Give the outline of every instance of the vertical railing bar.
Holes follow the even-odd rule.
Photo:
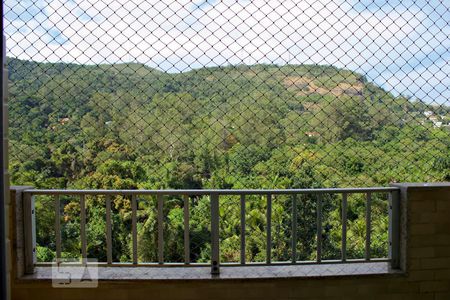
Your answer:
[[[246,262],[246,249],[245,244],[246,238],[245,233],[246,235],[246,219],[245,221],[246,215],[246,203],[245,194],[241,194],[240,200],[241,212],[241,223],[241,233],[240,239],[241,243],[240,248],[240,260],[241,264],[245,264]]]
[[[366,194],[366,207],[365,220],[366,229],[365,250],[365,258],[366,260],[370,260],[371,250],[370,252],[371,238],[371,207],[372,195],[370,192]]]
[[[111,196],[107,194],[106,199],[106,234],[107,254],[107,262],[108,264],[112,264],[112,232],[111,211]]]
[[[392,203],[393,203],[392,199],[393,197],[392,192],[389,192],[388,195],[388,220],[389,224],[388,231],[388,241],[389,243],[388,248],[389,246],[388,253],[388,258],[392,260],[393,253],[392,249],[393,245],[393,238],[392,233],[393,229],[392,222],[393,218],[392,211],[393,207]]]
[[[267,219],[267,223],[266,230],[267,228],[266,235],[267,239],[266,243],[267,247],[266,252],[266,263],[269,264],[271,263],[272,242],[272,235],[271,237],[272,229],[272,196],[271,194],[267,194],[267,210],[266,215]]]
[[[138,262],[137,249],[137,202],[136,195],[133,194],[131,197],[132,215],[132,258],[133,264],[137,264]]]
[[[185,264],[189,264],[190,262],[190,248],[189,219],[189,198],[188,194],[183,196],[184,204],[183,210],[184,214],[184,248]]]
[[[34,196],[30,193],[24,193],[22,202],[23,206],[23,212],[24,234],[24,260],[25,258],[24,273],[27,274],[33,274],[36,261],[36,230],[35,223],[35,201]]]
[[[85,195],[81,193],[80,198],[80,229],[81,249],[81,258],[82,264],[86,264],[87,262],[87,248],[86,227],[86,214]]]
[[[219,228],[219,224],[220,220],[219,213],[219,194],[215,193],[210,194],[211,220],[211,274],[216,275],[220,274],[220,261]]]
[[[292,255],[292,263],[296,263],[297,259],[297,210],[297,196],[295,193],[292,198],[292,243],[291,247]]]
[[[345,262],[347,257],[347,198],[348,194],[343,192],[342,197],[342,213],[341,211],[342,219],[342,230],[341,251],[341,258],[343,262]]]
[[[61,258],[61,223],[60,225],[61,220],[60,203],[60,199],[59,195],[54,195],[55,217],[55,233],[56,253],[56,262],[59,263]]]
[[[390,244],[389,251],[389,257],[391,260],[391,265],[393,269],[400,269],[400,213],[401,215],[400,208],[400,191],[395,191],[390,193],[389,194],[389,213],[390,211],[389,218],[389,235],[390,233],[389,240]]]
[[[164,248],[163,225],[164,227],[163,220],[163,195],[158,193],[157,198],[157,202],[158,210],[157,214],[158,222],[158,262],[163,265],[164,259]]]
[[[317,213],[316,212],[317,218],[317,252],[316,254],[317,258],[316,259],[318,263],[320,263],[322,259],[322,194],[317,194],[317,209],[316,207]]]

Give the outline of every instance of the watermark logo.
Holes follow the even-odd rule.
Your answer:
[[[98,261],[95,259],[88,259],[82,260],[86,263],[82,263],[77,259],[60,259],[52,264],[52,287],[57,288],[96,288],[98,285]]]

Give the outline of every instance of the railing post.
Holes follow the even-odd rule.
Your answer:
[[[137,241],[137,215],[138,201],[135,194],[131,196],[132,217],[132,261],[134,265],[138,264],[138,251],[137,246],[138,248]]]
[[[391,267],[394,269],[400,269],[400,191],[394,191],[389,193],[389,257],[391,260]]]
[[[61,262],[62,243],[61,230],[61,211],[60,196],[55,194],[54,198],[54,202],[55,208],[54,206],[55,214],[55,233],[56,253],[56,262],[59,263]]]
[[[342,210],[341,215],[342,221],[342,227],[341,248],[341,259],[344,263],[347,259],[347,197],[348,197],[347,193],[343,193],[342,196]]]
[[[107,264],[110,265],[112,264],[112,223],[111,208],[111,204],[112,200],[110,195],[106,195],[106,234],[107,254]]]
[[[211,207],[211,274],[216,275],[220,274],[220,260],[219,237],[219,196],[216,192],[210,195]]]
[[[292,198],[292,238],[291,245],[292,259],[292,263],[296,263],[297,261],[297,220],[298,216],[297,207],[297,195],[294,194]]]
[[[82,264],[87,264],[87,248],[86,227],[86,202],[85,195],[80,195],[80,232],[81,246],[82,260]]]
[[[245,264],[246,258],[246,203],[245,194],[242,194],[240,198],[241,213],[240,218],[241,218],[240,222],[241,228],[240,236],[241,240],[240,251],[240,262],[242,265]]]
[[[271,194],[267,194],[267,204],[266,219],[267,223],[266,228],[266,262],[267,264],[271,264],[272,237],[271,232],[272,234],[272,196]]]
[[[371,257],[371,226],[371,210],[372,194],[367,192],[366,197],[366,205],[365,220],[366,229],[365,248],[365,260],[369,261]]]
[[[164,215],[163,208],[163,195],[158,193],[157,198],[157,212],[158,244],[158,263],[163,265],[164,261],[164,235],[163,237],[164,231],[164,225],[163,220],[164,222],[163,213]]]
[[[23,209],[24,231],[24,257],[25,263],[24,274],[30,274],[34,273],[34,266],[36,262],[36,238],[35,215],[35,210],[34,197],[29,193],[24,193],[23,202]]]
[[[184,230],[184,250],[185,264],[190,264],[190,227],[189,225],[190,221],[189,204],[189,195],[184,195],[183,198],[183,204],[184,202],[183,209]]]
[[[317,220],[316,219],[317,233],[316,231],[317,239],[317,246],[316,259],[317,263],[320,263],[322,259],[322,196],[321,194],[317,194],[316,212],[316,216]]]

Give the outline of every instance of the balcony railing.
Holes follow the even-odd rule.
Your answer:
[[[221,266],[267,265],[284,264],[296,265],[305,264],[377,262],[384,261],[391,263],[392,268],[399,268],[399,240],[400,212],[399,189],[394,187],[375,187],[369,188],[300,189],[272,190],[45,190],[31,189],[25,190],[23,200],[25,255],[25,271],[31,274],[36,265],[48,265],[48,263],[36,263],[36,252],[35,197],[53,197],[55,220],[54,226],[55,234],[55,256],[57,261],[61,258],[62,248],[61,221],[61,197],[69,196],[78,198],[80,207],[80,234],[82,263],[86,263],[88,241],[86,235],[86,196],[105,200],[106,238],[106,261],[98,264],[110,267],[124,265],[113,260],[112,207],[113,198],[119,196],[128,198],[131,202],[131,234],[132,240],[131,263],[126,265],[139,266],[197,266],[202,265],[211,266],[211,274],[219,274]],[[190,250],[190,199],[209,197],[210,215],[210,263],[192,262]],[[157,263],[145,263],[138,261],[138,243],[137,222],[138,200],[143,197],[156,197],[157,249]],[[238,262],[221,262],[220,222],[227,218],[219,214],[220,199],[237,196],[240,216],[240,257]],[[164,250],[164,226],[165,218],[164,211],[165,201],[174,197],[181,198],[183,202],[184,242],[184,262],[166,262]],[[246,260],[246,203],[252,196],[265,201],[265,227],[266,257],[265,261],[251,262]],[[287,261],[276,261],[272,259],[273,242],[272,235],[273,199],[281,196],[292,203],[290,226],[291,226],[290,247],[291,259]],[[364,199],[365,236],[363,257],[351,258],[347,256],[348,208],[348,196],[358,195]],[[315,260],[298,260],[297,242],[299,238],[298,227],[298,205],[307,198],[315,202],[315,246]],[[323,225],[324,197],[331,201],[338,201],[340,208],[340,225],[341,229],[340,258],[331,260],[323,257]],[[382,241],[389,245],[386,257],[372,257],[371,246],[372,238],[372,206],[374,196],[384,196],[387,202],[386,218],[388,216],[389,224],[388,241]],[[227,206],[234,205],[231,201]]]

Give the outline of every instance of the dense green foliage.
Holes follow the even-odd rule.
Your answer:
[[[40,188],[105,188],[109,189],[212,188],[300,188],[386,185],[391,182],[450,180],[450,132],[447,126],[436,127],[424,114],[426,110],[448,123],[449,107],[436,107],[394,95],[367,81],[362,75],[333,67],[312,65],[284,66],[263,65],[205,68],[178,74],[164,73],[139,64],[96,65],[52,64],[8,59],[10,86],[10,152],[12,183],[27,184]],[[207,198],[191,198],[191,217],[192,261],[207,261],[209,256],[209,204]],[[247,202],[247,250],[248,260],[263,260],[265,252],[265,200],[256,196]],[[221,251],[223,259],[234,261],[239,259],[239,199],[229,198],[221,202]],[[183,261],[183,203],[181,199],[168,198],[165,206],[166,260]],[[138,232],[139,258],[143,261],[156,261],[156,222],[155,199],[140,200]],[[274,200],[274,259],[290,260],[291,198],[279,197]],[[130,200],[118,196],[114,201],[114,260],[130,261]],[[105,260],[104,199],[88,199],[88,223],[89,255]],[[299,204],[299,259],[314,259],[315,199],[306,196]],[[51,260],[54,251],[52,201],[42,196],[38,203],[38,257],[42,260]],[[62,200],[64,251],[67,256],[79,255],[79,206],[77,201],[68,198]],[[325,209],[324,234],[325,256],[336,257],[339,252],[340,231],[338,198],[329,196]],[[364,231],[364,199],[355,195],[349,208],[349,223],[350,256],[357,257],[362,254]],[[386,201],[379,197],[374,199],[374,231],[373,252],[380,256],[386,255]]]

